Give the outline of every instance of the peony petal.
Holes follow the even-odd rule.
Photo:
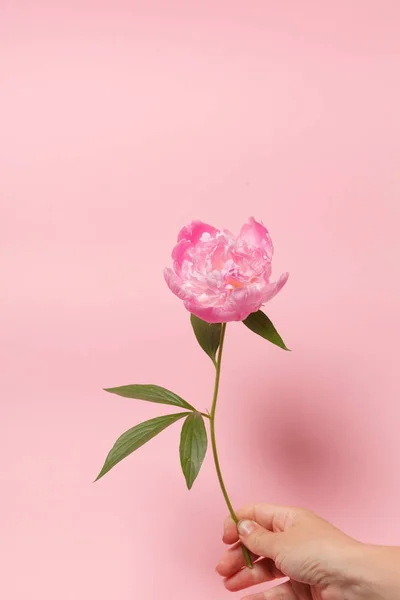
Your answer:
[[[267,302],[273,298],[283,287],[286,283],[290,274],[286,272],[281,275],[277,282],[270,283],[264,288],[263,293],[263,304]]]
[[[227,303],[235,313],[237,317],[233,320],[241,321],[247,318],[252,312],[256,312],[262,306],[263,300],[263,292],[264,288],[261,288],[257,285],[250,285],[241,289],[237,289],[232,292],[227,299]]]
[[[193,247],[190,241],[183,239],[174,247],[172,253],[172,257],[174,262],[174,266],[176,273],[181,274],[181,271],[184,260],[190,260],[190,256],[188,250]]]
[[[201,306],[195,301],[191,300],[184,301],[185,306],[187,310],[199,318],[209,323],[218,323],[229,322],[238,320],[236,311],[234,309],[226,308],[226,305],[217,307],[207,307]]]
[[[182,240],[187,240],[193,245],[197,244],[200,239],[204,233],[207,233],[214,237],[215,237],[218,232],[218,230],[212,226],[204,223],[201,221],[197,220],[189,223],[189,224],[182,228],[178,235],[178,243]]]
[[[212,307],[206,307],[200,306],[197,302],[193,301],[185,301],[184,303],[185,307],[190,313],[203,320],[209,323],[215,323],[222,322],[218,320],[216,310]]]
[[[170,289],[175,295],[181,299],[186,300],[188,296],[187,292],[183,288],[181,279],[175,274],[171,268],[164,268],[164,277],[167,284]]]
[[[256,286],[251,286],[247,288],[236,289],[229,294],[223,305],[213,306],[206,306],[202,305],[193,297],[184,301],[185,307],[192,313],[198,317],[210,323],[215,323],[237,321],[241,321],[247,318],[252,312],[256,312],[261,306],[263,302],[263,292]]]
[[[269,259],[271,259],[273,254],[273,247],[271,239],[267,230],[262,223],[257,222],[254,218],[250,216],[249,223],[243,225],[240,231],[239,238],[244,241],[249,245],[255,247],[261,247],[265,249],[267,253]]]

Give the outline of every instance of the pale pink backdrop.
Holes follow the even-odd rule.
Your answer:
[[[314,1],[79,1],[2,0],[0,5],[1,383],[1,595],[8,600],[219,599],[229,598],[213,569],[222,551],[222,521],[226,512],[217,484],[210,454],[191,493],[186,491],[178,460],[179,426],[175,426],[122,463],[100,483],[91,484],[117,435],[139,422],[169,409],[105,394],[102,387],[148,381],[167,386],[205,410],[210,404],[213,368],[194,340],[185,310],[164,284],[162,274],[179,227],[193,217],[236,230],[250,214],[265,221],[276,245],[275,273],[291,271],[288,285],[267,309],[293,353],[283,353],[237,324],[229,326],[218,419],[221,459],[234,505],[260,500],[307,505],[365,541],[400,544],[400,423],[399,316],[400,3],[396,0]]]

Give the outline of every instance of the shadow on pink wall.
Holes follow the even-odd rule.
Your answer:
[[[252,391],[252,411],[244,416],[243,428],[251,433],[243,447],[249,461],[256,462],[260,472],[265,472],[266,479],[271,474],[276,494],[283,495],[288,502],[306,505],[317,510],[325,510],[362,504],[363,510],[368,510],[375,503],[374,485],[376,471],[370,459],[366,460],[365,455],[368,445],[368,432],[357,417],[360,399],[351,397],[351,390],[331,381],[325,381],[323,375],[316,374],[308,377],[299,375],[287,380],[274,380],[264,394],[258,387]]]

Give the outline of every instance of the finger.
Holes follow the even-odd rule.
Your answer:
[[[276,586],[264,592],[253,594],[247,596],[242,600],[299,600],[292,587],[290,581]]]
[[[238,531],[237,530],[237,526],[231,517],[228,517],[225,522],[224,525],[223,542],[230,545],[236,543],[239,539]]]
[[[237,591],[262,583],[268,582],[283,577],[282,573],[277,570],[273,561],[269,559],[262,559],[254,564],[253,569],[245,568],[241,570],[225,580],[224,583],[225,587],[230,591]]]
[[[301,509],[291,507],[259,503],[246,506],[237,511],[237,516],[239,520],[243,520],[247,519],[255,521],[265,528],[271,531],[284,531],[290,526],[295,518],[301,511]],[[237,528],[232,518],[228,517],[225,522],[224,527],[224,532],[223,541],[228,544],[234,544],[238,539]]]
[[[240,541],[252,552],[257,555],[269,558],[276,561],[281,540],[282,533],[274,533],[264,528],[254,521],[248,520],[241,520],[238,525],[238,530]]]
[[[224,577],[230,577],[242,569],[246,565],[245,560],[241,544],[237,543],[232,547],[227,550],[222,557],[216,569],[219,574]],[[254,563],[259,557],[251,553],[251,559]]]

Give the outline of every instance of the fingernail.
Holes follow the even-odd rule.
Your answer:
[[[248,535],[255,529],[256,525],[253,521],[249,520],[243,520],[238,523],[238,531],[240,535]]]

